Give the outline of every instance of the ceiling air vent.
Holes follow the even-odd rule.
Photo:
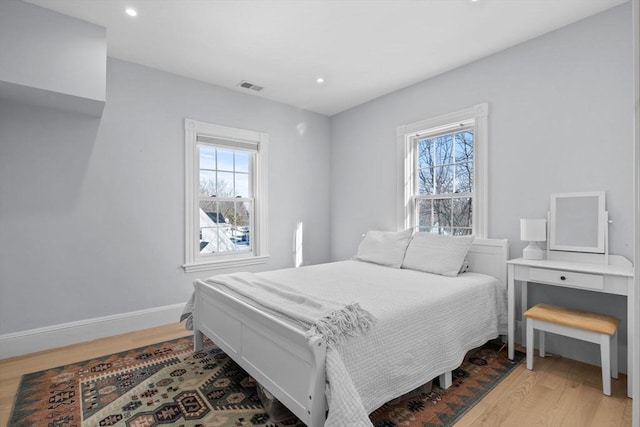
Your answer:
[[[243,80],[237,85],[243,88],[252,90],[256,91],[260,91],[265,88],[261,87],[263,86],[259,86]]]

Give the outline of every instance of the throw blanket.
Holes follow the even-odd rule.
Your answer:
[[[234,274],[214,276],[203,282],[217,284],[230,290],[251,301],[256,305],[267,309],[299,325],[305,330],[307,339],[316,336],[320,336],[331,346],[338,343],[347,336],[356,336],[370,327],[373,320],[370,314],[364,310],[356,303],[345,305],[324,299],[309,296],[302,293],[297,289],[263,278],[251,273],[244,272]]]
[[[237,294],[259,306],[287,319],[303,328],[308,339],[319,335],[327,344],[326,365],[325,369],[329,387],[327,397],[329,408],[328,418],[325,423],[325,427],[340,426],[371,426],[367,413],[343,362],[338,350],[339,345],[350,336],[356,336],[368,330],[374,321],[373,316],[356,303],[346,305],[325,299],[309,296],[292,287],[277,283],[250,273],[233,273],[235,274],[214,276],[203,282],[225,288]],[[193,295],[180,319],[189,318],[193,308]],[[192,326],[190,318],[187,327]]]

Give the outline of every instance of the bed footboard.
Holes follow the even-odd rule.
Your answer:
[[[241,300],[197,280],[195,285],[196,293],[193,321],[194,335],[194,345],[197,350],[202,348],[202,340],[203,334],[209,338],[306,424],[312,427],[319,427],[324,425],[327,406],[325,395],[325,367],[326,343],[320,338],[307,339],[301,331],[267,313],[262,312]]]

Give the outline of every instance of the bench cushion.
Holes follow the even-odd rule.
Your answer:
[[[525,312],[524,315],[526,317],[590,331],[612,335],[614,334],[620,321],[615,317],[607,315],[555,306],[541,303],[536,305]]]

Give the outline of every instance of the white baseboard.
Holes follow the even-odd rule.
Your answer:
[[[12,333],[0,335],[0,359],[12,357],[63,346],[134,331],[163,325],[178,321],[185,304],[172,305],[102,317],[67,323]]]

